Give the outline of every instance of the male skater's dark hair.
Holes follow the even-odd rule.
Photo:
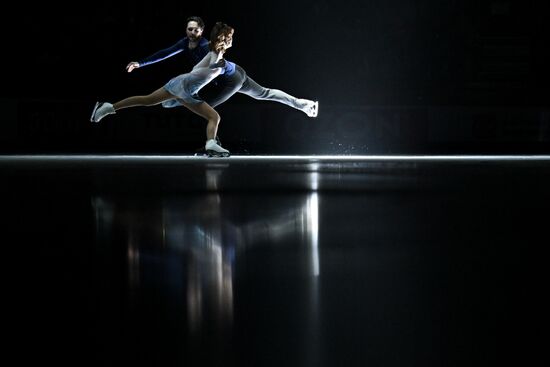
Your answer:
[[[203,29],[205,28],[205,24],[201,17],[195,16],[191,16],[187,18],[186,23],[187,25],[190,21],[194,21],[197,22],[198,26]]]

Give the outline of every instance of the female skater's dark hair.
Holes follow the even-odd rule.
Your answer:
[[[210,40],[209,47],[211,51],[220,52],[224,47],[224,43],[227,37],[232,37],[233,33],[234,33],[234,29],[226,24],[221,22],[217,22],[214,26],[210,34]]]

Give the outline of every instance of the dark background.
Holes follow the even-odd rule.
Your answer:
[[[404,0],[347,0],[239,1],[189,4],[175,1],[75,3],[71,5],[46,3],[21,10],[21,22],[11,31],[19,34],[14,57],[3,58],[13,64],[15,85],[3,89],[1,101],[4,113],[0,130],[2,153],[192,153],[204,145],[205,121],[185,109],[133,108],[108,117],[96,125],[88,121],[96,100],[114,102],[131,95],[147,94],[189,68],[181,54],[129,74],[124,71],[126,64],[169,46],[185,35],[185,18],[199,14],[206,22],[205,36],[218,19],[236,28],[233,46],[225,57],[243,67],[252,78],[264,86],[281,89],[297,97],[320,100],[320,116],[315,119],[279,103],[258,101],[238,94],[217,109],[222,117],[219,133],[223,145],[235,154],[445,154],[466,153],[512,154],[549,153],[550,147],[549,75],[547,49],[549,38],[545,25],[548,15],[539,1],[495,0],[476,1]]]

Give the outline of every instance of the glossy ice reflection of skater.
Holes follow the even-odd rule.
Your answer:
[[[107,115],[114,114],[121,109],[140,106],[154,106],[162,103],[166,107],[172,107],[178,105],[182,105],[207,120],[205,150],[209,156],[230,156],[229,151],[221,147],[215,140],[220,120],[220,116],[213,108],[198,96],[198,91],[215,78],[225,71],[227,63],[223,56],[227,49],[231,47],[234,29],[223,22],[217,22],[211,32],[208,53],[193,68],[189,73],[182,74],[173,78],[162,87],[147,95],[129,97],[114,103],[104,102],[96,102],[92,113],[91,121],[98,122]]]

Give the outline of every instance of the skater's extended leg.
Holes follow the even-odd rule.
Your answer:
[[[255,99],[273,101],[281,103],[302,111],[311,117],[316,117],[318,113],[318,102],[306,99],[300,99],[290,95],[287,93],[277,89],[266,88],[260,85],[247,75],[243,85],[239,92],[247,95]]]

